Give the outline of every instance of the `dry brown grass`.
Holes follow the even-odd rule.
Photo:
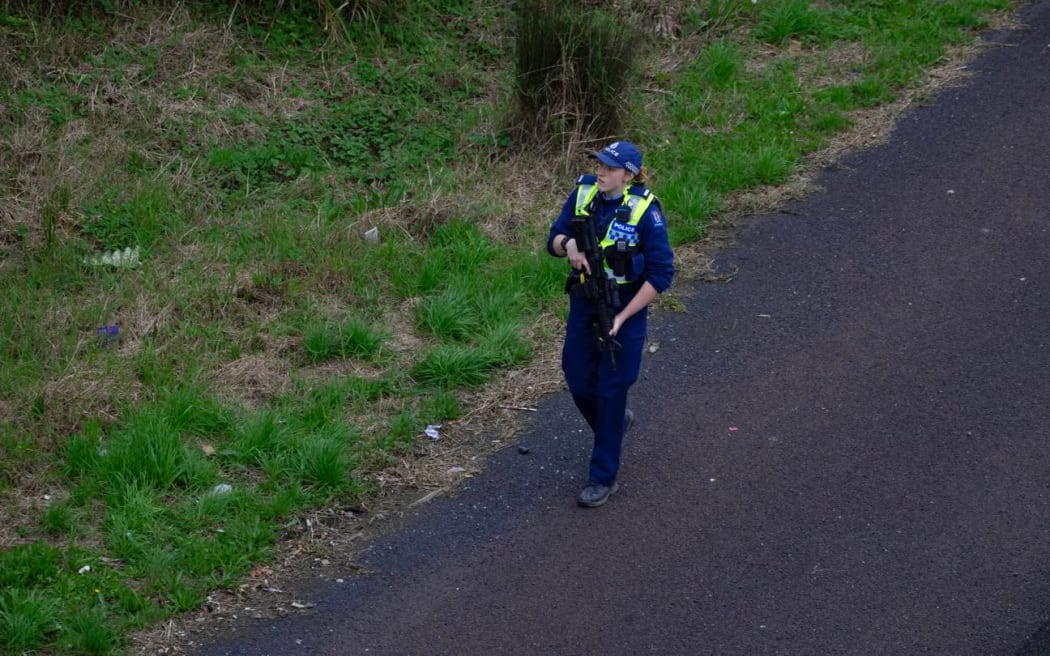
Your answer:
[[[258,121],[237,121],[223,112],[233,109],[246,110],[262,117],[295,116],[309,108],[310,102],[286,91],[292,80],[286,67],[274,67],[257,80],[239,74],[233,58],[239,55],[229,29],[201,26],[187,33],[181,28],[190,22],[181,3],[173,11],[138,5],[128,8],[128,21],[111,35],[109,51],[135,53],[156,49],[157,64],[150,68],[133,53],[119,63],[120,78],[108,63],[90,63],[91,45],[75,34],[51,35],[3,31],[0,36],[0,79],[15,90],[32,90],[34,77],[44,75],[67,93],[82,96],[87,119],[65,123],[56,129],[43,106],[16,122],[0,106],[0,122],[14,126],[0,142],[0,180],[8,181],[0,205],[0,244],[17,244],[19,227],[29,228],[28,245],[35,248],[43,241],[41,210],[64,187],[71,192],[71,207],[78,207],[105,188],[134,187],[138,180],[129,174],[126,181],[113,179],[133,152],[150,165],[175,173],[187,189],[194,184],[191,173],[200,163],[180,154],[187,143],[206,144],[219,139],[250,143],[260,138]],[[153,150],[137,151],[122,135],[129,126],[157,135]],[[20,49],[34,53],[29,65],[17,65],[12,54]],[[60,218],[68,232],[86,217],[71,215]],[[349,77],[332,81],[330,70],[316,72],[333,83],[349,83]],[[184,130],[178,138],[171,134],[172,125]]]

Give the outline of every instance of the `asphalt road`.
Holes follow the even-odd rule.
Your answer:
[[[1002,655],[1050,653],[1050,324],[1050,0],[1022,11],[1026,29],[989,35],[1002,46],[986,50],[971,66],[977,76],[902,117],[890,143],[848,157],[819,180],[826,190],[746,225],[737,246],[721,255],[721,265],[740,269],[730,284],[698,284],[684,314],[662,313],[650,329],[661,348],[647,359],[631,400],[639,419],[626,447],[619,494],[599,510],[580,510],[573,501],[585,475],[588,446],[583,424],[565,393],[549,397],[523,441],[531,452],[503,451],[455,497],[437,500],[399,531],[375,541],[362,562],[376,574],[347,576],[312,593],[312,615],[257,622],[199,650],[200,656],[271,655],[887,654]]]

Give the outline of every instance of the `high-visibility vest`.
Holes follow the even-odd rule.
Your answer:
[[[630,211],[628,220],[624,223],[615,214],[598,246],[602,251],[622,240],[626,243],[627,247],[636,250],[639,241],[637,227],[642,217],[650,206],[656,199],[655,195],[641,184],[633,184],[624,189],[622,207],[626,206]],[[582,176],[578,182],[575,212],[576,216],[589,216],[589,207],[598,194],[597,180],[596,176]],[[624,276],[616,276],[606,259],[605,274],[620,284],[626,284],[632,282]]]

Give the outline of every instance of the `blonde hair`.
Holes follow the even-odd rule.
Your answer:
[[[642,166],[639,172],[635,174],[632,179],[630,184],[637,184],[648,185],[651,178],[649,171],[645,166]]]

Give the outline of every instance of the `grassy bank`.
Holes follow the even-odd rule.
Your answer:
[[[564,264],[541,250],[546,231],[590,145],[553,140],[546,150],[513,139],[514,13],[510,4],[436,0],[382,12],[398,3],[361,3],[336,26],[311,2],[294,11],[195,8],[194,3],[130,3],[119,12],[42,16],[0,3],[0,435],[0,652],[104,654],[122,650],[127,632],[200,605],[211,589],[234,586],[254,565],[267,562],[291,519],[314,508],[367,507],[391,472],[426,459],[429,425],[450,435],[491,386],[507,386],[509,373],[534,368],[558,343]],[[997,14],[1017,5],[1009,0],[899,1],[710,0],[691,3],[652,0],[606,9],[649,30],[638,46],[641,65],[625,99],[624,134],[643,145],[677,245],[694,243],[739,193],[783,184],[809,155],[849,132],[863,116],[914,91]]]

